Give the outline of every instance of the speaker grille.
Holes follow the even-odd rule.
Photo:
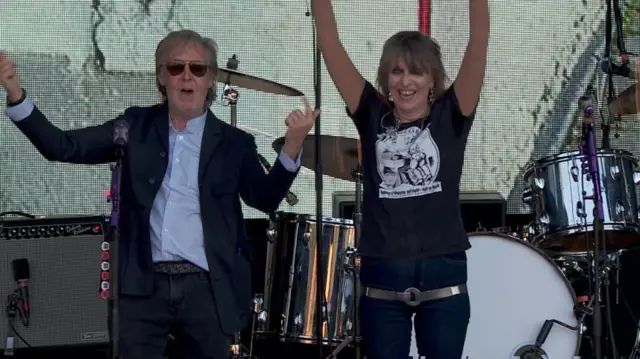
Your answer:
[[[7,298],[18,286],[13,279],[11,264],[14,259],[25,258],[29,261],[31,276],[29,284],[31,311],[28,327],[24,327],[17,317],[15,325],[16,331],[33,347],[49,347],[70,345],[104,343],[108,343],[107,317],[108,309],[106,301],[100,298],[98,289],[100,272],[100,258],[103,235],[84,235],[29,239],[10,239],[0,238],[0,348],[4,349],[8,332],[8,319],[6,314]],[[27,347],[18,337],[14,336],[15,348]]]

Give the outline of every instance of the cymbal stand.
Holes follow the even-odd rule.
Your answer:
[[[355,252],[352,256],[352,265],[354,285],[354,296],[353,319],[354,331],[355,359],[361,359],[360,346],[359,304],[360,289],[359,270],[359,256],[357,252],[359,245],[361,236],[362,206],[362,183],[363,175],[361,165],[359,162],[357,169],[352,172],[356,184],[355,197],[355,211],[353,215],[355,236],[354,243]]]
[[[322,115],[319,115],[314,125],[315,129],[315,179],[316,201],[316,224],[315,239],[316,243],[315,260],[316,283],[315,288],[316,295],[315,302],[316,306],[315,311],[315,330],[317,338],[316,347],[316,354],[318,359],[324,359],[323,352],[323,325],[325,321],[325,305],[326,299],[324,295],[324,277],[322,269],[322,254],[323,246],[322,242],[323,234],[323,212],[322,207],[323,199],[323,180],[321,136],[321,122]],[[314,82],[315,111],[321,109],[321,81],[322,55],[315,25],[312,25],[313,35],[314,62],[313,66]],[[328,344],[331,345],[330,330],[328,330]],[[307,15],[314,15],[307,11]]]
[[[239,96],[238,91],[230,85],[230,79],[231,75],[229,75],[223,87],[222,100],[224,104],[230,106],[230,123],[232,127],[237,127],[237,103]],[[251,353],[245,353],[242,351],[247,349],[242,344],[240,330],[234,334],[234,335],[230,350],[230,358],[237,359],[252,358]],[[237,70],[239,62],[235,53],[227,62],[227,68],[231,70]],[[252,329],[251,338],[251,347],[253,344],[253,331]]]
[[[605,31],[605,53],[602,59],[608,62],[609,66],[607,72],[607,88],[608,86],[607,106],[616,100],[616,92],[614,87],[612,66],[613,62],[611,58],[611,51],[613,39],[613,29],[615,21],[616,37],[616,43],[620,56],[625,64],[623,65],[628,66],[628,55],[631,55],[626,49],[624,38],[623,23],[622,13],[619,0],[606,0]],[[609,112],[609,114],[606,118],[602,117],[603,121],[601,125],[602,133],[602,149],[610,149],[610,127],[616,118],[617,114]]]
[[[631,352],[629,356],[629,359],[639,359],[640,357],[640,330],[638,330],[637,333],[635,342]],[[637,324],[640,325],[640,323]]]
[[[230,74],[227,79],[224,85],[223,90],[222,99],[225,104],[231,106],[230,117],[230,123],[232,127],[237,127],[237,103],[239,96],[238,91],[233,88],[230,84],[230,79],[232,75]],[[231,70],[237,70],[239,62],[235,54],[227,60],[227,68]]]
[[[356,169],[352,171],[352,175],[355,180],[356,185],[355,198],[355,210],[353,214],[354,228],[354,244],[353,248],[347,248],[346,253],[349,259],[349,263],[346,270],[351,273],[353,282],[353,310],[352,317],[353,335],[346,339],[331,352],[327,359],[335,359],[340,352],[350,344],[354,342],[355,355],[356,359],[360,359],[361,355],[360,350],[359,304],[360,287],[359,276],[359,257],[357,250],[360,241],[362,213],[361,214],[362,205],[361,201],[362,197],[362,177],[363,177],[360,163]]]

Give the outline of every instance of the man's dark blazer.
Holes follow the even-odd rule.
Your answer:
[[[246,240],[240,197],[250,206],[267,213],[276,210],[288,191],[297,174],[284,168],[278,160],[267,175],[264,171],[258,159],[254,137],[219,120],[212,112],[208,111],[202,142],[198,175],[201,213],[205,249],[213,292],[224,333],[232,334],[246,324],[245,318],[251,305],[250,265],[246,256],[240,253]],[[150,296],[153,290],[153,267],[150,242],[150,211],[167,169],[169,148],[169,128],[168,109],[165,104],[151,107],[131,107],[116,119],[97,126],[68,131],[57,129],[36,107],[28,117],[16,124],[47,160],[81,164],[98,164],[116,161],[116,148],[113,137],[114,122],[123,119],[129,123],[129,139],[124,158],[119,219],[121,231],[119,257],[120,294],[135,296]]]

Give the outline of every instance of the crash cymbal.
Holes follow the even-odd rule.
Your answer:
[[[238,125],[235,127],[245,132],[254,136],[262,136],[266,137],[273,138],[274,136],[270,134],[251,127],[240,125]]]
[[[217,79],[218,82],[225,84],[229,84],[233,86],[260,91],[262,92],[288,96],[304,96],[301,92],[292,88],[269,80],[263,79],[242,73],[234,70],[223,68],[219,68]]]
[[[359,147],[359,141],[356,139],[336,136],[320,135],[322,156],[321,156],[323,173],[331,177],[342,179],[349,181],[355,181],[352,171],[358,168],[360,154]],[[315,142],[316,136],[312,135],[308,135],[304,141],[301,159],[301,165],[315,171]],[[279,154],[284,144],[284,138],[278,138],[273,143],[272,147]]]
[[[638,85],[634,84],[620,93],[613,102],[609,104],[609,110],[617,115],[629,115],[638,113],[637,100],[637,86]]]

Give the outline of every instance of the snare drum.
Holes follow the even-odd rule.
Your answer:
[[[354,290],[355,278],[351,258],[354,248],[355,232],[352,220],[324,218],[322,222],[322,254],[321,269],[325,285],[321,287],[326,301],[326,318],[321,336],[316,331],[315,325],[316,301],[316,275],[315,271],[316,253],[316,224],[315,217],[290,213],[277,213],[272,224],[274,230],[272,243],[268,243],[265,279],[265,292],[263,298],[263,313],[260,319],[258,334],[276,334],[286,341],[310,343],[320,339],[328,343],[330,336],[332,341],[341,342],[352,335],[353,325]]]
[[[572,326],[578,325],[574,312],[575,295],[570,284],[562,272],[549,257],[528,243],[508,235],[487,232],[469,234],[472,248],[467,251],[468,263],[468,287],[471,309],[471,316],[462,358],[522,358],[527,347],[535,344],[536,338],[545,321],[554,319]],[[555,359],[574,358],[580,344],[580,334],[576,331],[554,324],[542,348],[545,354],[544,358]]]
[[[531,196],[529,202],[532,207],[537,233],[531,243],[548,251],[580,253],[593,249],[594,200],[583,198],[583,193],[590,196],[594,193],[594,186],[587,172],[582,167],[581,154],[577,151],[544,158],[534,162],[525,169],[524,179],[529,187]],[[635,178],[640,180],[640,176],[634,174],[638,163],[629,152],[618,150],[599,150],[597,157],[604,214],[602,221],[605,234],[607,250],[613,251],[637,246],[640,242],[640,225]]]

